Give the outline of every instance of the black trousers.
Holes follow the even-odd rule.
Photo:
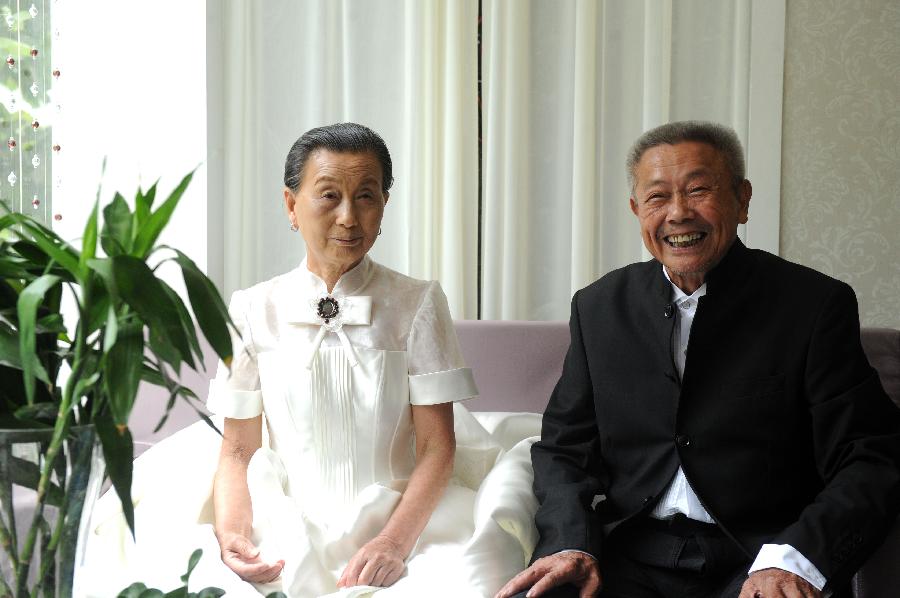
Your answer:
[[[600,566],[603,585],[602,598],[737,598],[747,575],[752,559],[745,553],[715,525],[693,521],[681,515],[665,522],[643,516],[618,527],[605,541],[600,561]],[[542,596],[549,598],[578,598],[579,590],[573,586],[564,586]],[[524,591],[514,598],[524,598]]]

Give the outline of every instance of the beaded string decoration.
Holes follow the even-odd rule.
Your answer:
[[[59,0],[6,0],[0,7],[0,33],[4,38],[6,51],[5,68],[0,67],[3,83],[0,93],[0,131],[6,134],[6,150],[0,152],[0,199],[9,210],[29,213],[49,226],[54,218],[51,186],[54,159],[59,152],[53,138],[53,126],[57,116],[51,108],[59,96],[47,85],[54,70],[60,70],[52,63],[51,6],[59,4]]]

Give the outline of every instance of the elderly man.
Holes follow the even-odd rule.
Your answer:
[[[849,596],[848,581],[882,539],[900,507],[900,418],[861,349],[856,297],[848,285],[760,250],[747,249],[737,237],[737,225],[747,222],[752,189],[745,177],[743,153],[734,131],[710,122],[671,123],[645,133],[632,148],[627,164],[632,190],[630,202],[653,260],[613,271],[573,296],[570,343],[561,378],[544,415],[542,437],[532,451],[540,537],[531,566],[508,583],[496,596],[577,596],[630,597],[789,597]]]

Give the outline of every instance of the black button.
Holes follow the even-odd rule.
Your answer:
[[[677,381],[677,377],[676,376],[673,372],[669,371],[670,372],[665,372],[665,377],[673,381]]]
[[[648,497],[644,498],[643,502],[645,505],[649,503],[653,500],[654,497],[652,496],[646,496]]]
[[[675,440],[677,445],[682,448],[690,446],[691,442],[690,436],[684,435],[678,435]]]
[[[667,318],[671,318],[674,314],[674,308],[672,304],[667,304],[664,311],[664,316]]]

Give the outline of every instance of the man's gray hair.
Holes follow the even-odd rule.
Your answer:
[[[745,164],[742,146],[734,130],[721,124],[705,121],[680,121],[664,124],[646,132],[638,138],[629,151],[626,164],[629,187],[633,194],[635,183],[635,173],[637,165],[645,152],[650,149],[662,145],[673,145],[684,142],[699,142],[708,144],[718,151],[723,157],[732,177],[732,186],[736,194],[745,178]]]

